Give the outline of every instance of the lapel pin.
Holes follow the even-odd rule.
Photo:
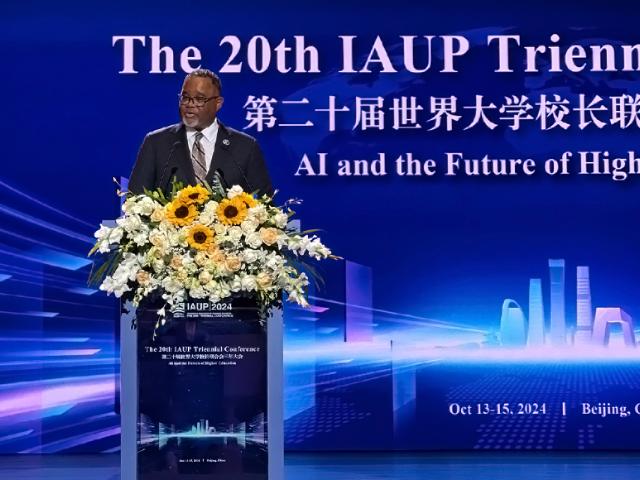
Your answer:
[[[222,145],[228,146],[230,145],[230,141],[227,139],[223,139],[222,143],[224,144]]]

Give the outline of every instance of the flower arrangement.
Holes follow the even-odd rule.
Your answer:
[[[105,261],[92,275],[91,281],[109,294],[131,296],[134,307],[153,292],[160,292],[165,303],[159,311],[159,324],[165,324],[166,308],[171,309],[188,298],[203,299],[215,302],[236,296],[250,296],[256,300],[264,319],[269,308],[280,301],[281,292],[285,292],[289,301],[308,307],[307,297],[308,277],[302,270],[300,261],[305,257],[316,259],[336,258],[312,231],[298,233],[286,227],[294,213],[289,206],[297,202],[291,199],[281,207],[274,206],[272,196],[257,198],[236,185],[226,190],[218,181],[212,185],[185,186],[175,182],[168,199],[160,189],[137,195],[128,194],[122,206],[123,214],[112,227],[102,225],[95,233],[96,242],[89,255],[99,253],[105,255]]]

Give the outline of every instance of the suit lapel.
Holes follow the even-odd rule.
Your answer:
[[[229,177],[229,173],[232,168],[233,162],[230,149],[232,136],[232,134],[218,119],[218,133],[214,150],[209,170],[206,179],[209,184],[211,184],[216,170],[220,170],[222,173],[224,183],[228,182]]]
[[[183,123],[176,125],[176,129],[174,132],[176,136],[176,141],[180,141],[182,143],[176,149],[175,159],[176,165],[183,172],[187,184],[195,185],[196,181],[195,172],[191,160],[189,147],[186,134],[186,128]]]

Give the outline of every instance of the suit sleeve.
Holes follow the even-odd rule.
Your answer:
[[[155,152],[148,134],[144,140],[139,150],[137,158],[129,179],[128,187],[128,191],[134,194],[140,194],[144,193],[144,189],[155,189],[155,183],[156,171]]]
[[[258,195],[266,194],[270,196],[274,193],[271,181],[262,152],[257,142],[254,139],[252,147],[251,156],[248,166],[247,173],[247,179],[253,189],[258,191]]]

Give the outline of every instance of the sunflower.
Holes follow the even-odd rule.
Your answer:
[[[179,199],[175,199],[166,206],[166,217],[169,222],[177,226],[183,226],[188,225],[193,222],[197,215],[197,210],[195,205],[186,203]]]
[[[232,199],[225,199],[220,202],[216,211],[218,217],[221,223],[228,225],[239,225],[244,220],[247,215],[247,207],[244,201],[237,196]]]
[[[235,197],[243,201],[245,204],[247,208],[252,208],[258,205],[258,201],[251,195],[247,193],[243,192]]]
[[[201,185],[197,185],[195,186],[188,186],[182,189],[178,194],[178,199],[187,204],[195,204],[193,203],[201,204],[205,203],[209,197],[209,191]]]
[[[188,232],[187,239],[188,244],[193,248],[199,250],[207,250],[211,247],[213,243],[214,233],[209,227],[199,224],[198,224],[191,227]]]

